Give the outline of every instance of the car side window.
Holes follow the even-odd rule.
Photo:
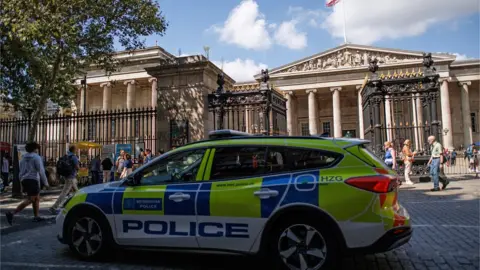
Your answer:
[[[210,180],[226,179],[231,178],[245,178],[263,174],[265,173],[266,163],[265,159],[266,147],[246,146],[242,146],[240,147],[222,147],[216,148],[213,163],[212,163]]]
[[[311,169],[324,168],[330,166],[338,160],[342,156],[339,154],[320,150],[312,149],[290,148],[286,148],[285,151],[287,153],[287,160],[289,169],[293,171]]]
[[[149,185],[158,185],[170,183],[194,181],[201,164],[202,159],[206,150],[204,149],[199,149],[195,150],[182,152],[165,158],[158,161],[139,172],[141,175],[140,185],[144,186]]]

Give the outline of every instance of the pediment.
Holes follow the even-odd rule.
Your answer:
[[[411,63],[420,63],[423,61],[422,52],[418,52],[397,50],[384,49],[366,46],[354,45],[348,44],[333,49],[295,62],[278,68],[271,71],[270,74],[297,73],[303,72],[339,70],[368,67],[370,59],[377,58],[379,66],[386,65],[401,65]],[[432,54],[433,60],[455,60],[455,56],[446,54]]]

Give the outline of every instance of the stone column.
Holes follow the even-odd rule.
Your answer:
[[[412,120],[411,127],[413,128],[414,134],[414,139],[412,144],[415,148],[413,149],[418,150],[419,150],[420,146],[420,142],[419,135],[420,132],[419,127],[419,123],[417,115],[418,115],[417,110],[417,104],[416,100],[417,98],[417,94],[413,94],[411,95],[412,105]]]
[[[124,85],[127,85],[127,97],[126,101],[127,105],[127,109],[131,109],[135,107],[135,91],[136,81],[134,80],[124,81]]]
[[[317,108],[316,95],[317,91],[316,89],[313,89],[305,91],[308,95],[308,105],[309,125],[309,130],[311,135],[315,135],[318,134],[317,123]]]
[[[466,147],[471,144],[473,143],[472,130],[471,115],[469,99],[469,87],[471,84],[470,80],[465,82],[459,82],[459,86],[461,87],[461,99],[463,127],[464,139],[464,146]]]
[[[136,81],[134,80],[128,80],[130,81],[125,81],[124,84],[127,85],[127,97],[126,101],[127,105],[127,110],[130,110],[134,108],[136,104],[135,103],[135,91]],[[133,136],[132,131],[132,118],[127,116],[127,132],[126,136],[129,137]]]
[[[85,97],[86,97],[85,92],[85,90],[83,86],[80,86],[80,105],[79,112],[82,113],[85,111],[86,102]]]
[[[111,110],[111,91],[112,85],[110,82],[106,82],[106,83],[99,84],[101,85],[99,86],[103,88],[103,105],[102,109],[105,111]]]
[[[330,89],[332,93],[333,104],[333,108],[334,136],[332,136],[337,138],[342,137],[342,125],[341,116],[340,91],[343,89],[340,87],[332,87],[334,88],[330,88]]]
[[[245,128],[245,132],[250,133],[250,120],[249,113],[250,111],[249,106],[245,106],[244,113]]]
[[[423,152],[424,148],[425,139],[424,136],[424,123],[425,125],[423,118],[423,108],[422,101],[420,97],[420,94],[416,94],[416,103],[415,101],[416,108],[416,112],[418,124],[418,138],[419,142],[418,149]]]
[[[157,107],[158,94],[157,91],[157,78],[151,78],[148,80],[150,84],[151,82],[151,107],[153,108]]]
[[[356,87],[358,99],[358,112],[359,130],[359,136],[358,136],[360,139],[364,139],[364,120],[363,107],[362,102],[363,104],[362,95],[362,87],[361,85],[357,85]]]
[[[453,148],[453,135],[452,137],[453,131],[451,117],[451,109],[450,104],[449,93],[448,82],[452,79],[449,77],[445,78],[440,78],[439,81],[441,83],[440,92],[442,127],[441,133],[443,134],[443,146],[451,151]]]
[[[391,101],[390,96],[385,96],[385,121],[387,137],[387,141],[392,141],[392,127],[393,129],[392,122],[392,116]]]
[[[286,94],[287,101],[286,105],[287,111],[287,131],[289,136],[293,136],[294,134],[294,100],[293,91],[288,91]]]

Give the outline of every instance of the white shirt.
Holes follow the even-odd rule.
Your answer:
[[[8,159],[4,158],[3,157],[2,164],[2,173],[8,173],[9,171],[9,164]]]

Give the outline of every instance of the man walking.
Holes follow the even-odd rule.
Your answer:
[[[430,145],[431,156],[427,164],[430,168],[430,175],[433,181],[434,185],[433,189],[430,190],[433,192],[440,191],[439,185],[439,181],[443,182],[442,183],[442,191],[446,188],[449,183],[449,179],[442,179],[440,180],[439,176],[441,167],[442,168],[443,164],[442,145],[436,140],[435,136],[428,136],[428,142]]]
[[[1,177],[3,180],[3,186],[1,192],[5,191],[6,187],[8,187],[9,183],[8,179],[9,177],[9,158],[8,154],[5,154],[2,158],[1,173]]]
[[[91,170],[92,180],[92,184],[97,184],[101,183],[99,179],[101,166],[100,156],[98,154],[91,162]]]
[[[69,152],[63,157],[61,159],[57,165],[57,170],[61,176],[63,176],[65,180],[64,186],[59,196],[56,201],[49,210],[53,214],[57,214],[59,205],[64,201],[69,192],[70,192],[73,188],[74,192],[78,191],[77,182],[76,176],[79,169],[79,162],[77,157],[75,154],[77,148],[73,145],[69,147]]]
[[[14,215],[20,212],[31,203],[33,209],[35,222],[44,220],[39,216],[40,188],[40,180],[44,186],[49,187],[43,164],[41,157],[37,153],[39,146],[36,142],[26,143],[25,149],[27,152],[22,158],[19,165],[20,169],[19,176],[23,190],[23,192],[27,194],[28,198],[18,205],[14,212],[7,212],[6,215],[7,222],[12,225]]]

